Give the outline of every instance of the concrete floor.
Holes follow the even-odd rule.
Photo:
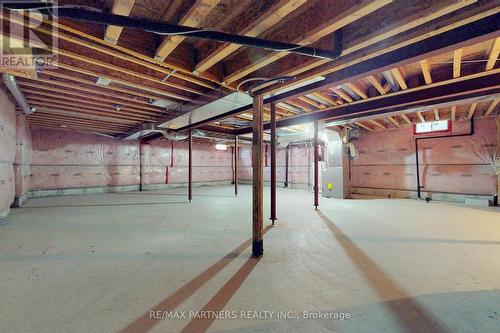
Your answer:
[[[251,186],[242,186],[239,198],[232,197],[232,186],[195,188],[193,203],[186,203],[183,189],[138,193],[116,193],[54,198],[32,199],[22,208],[13,210],[7,221],[0,225],[0,332],[202,332],[418,332],[500,332],[500,215],[498,209],[478,209],[455,205],[404,200],[349,200],[321,199],[319,213],[312,208],[312,194],[304,191],[280,189],[278,193],[278,223],[266,232],[264,241],[265,255],[260,260],[250,259],[251,211]],[[149,319],[150,311],[197,311],[202,309],[236,311],[237,319],[200,320],[196,319]],[[304,319],[302,311],[350,313],[351,319]],[[275,311],[271,319],[243,319],[240,311]],[[290,319],[276,318],[279,310],[290,311]]]

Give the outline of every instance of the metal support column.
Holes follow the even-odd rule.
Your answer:
[[[188,167],[188,199],[190,203],[192,200],[192,132],[190,128],[189,133],[188,139],[189,143],[189,147],[188,160],[189,158]]]
[[[253,97],[253,135],[252,156],[253,178],[253,234],[252,253],[254,257],[259,257],[263,255],[263,158],[262,154],[263,150],[263,98],[260,94]]]
[[[235,196],[238,196],[238,161],[239,155],[238,140],[238,136],[235,136],[234,141],[234,192]]]
[[[276,219],[276,107],[275,103],[271,103],[271,146],[271,163],[270,178],[271,182],[270,186],[271,190],[271,216],[270,218],[273,225]]]
[[[319,172],[318,163],[319,158],[318,145],[318,121],[315,121],[314,124],[314,205],[316,210],[318,207],[318,194],[319,188],[318,183],[319,177],[318,170]]]

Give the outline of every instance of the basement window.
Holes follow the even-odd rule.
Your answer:
[[[436,121],[421,123],[414,124],[414,134],[421,134],[437,132],[447,132],[451,131],[451,121],[449,120],[439,120],[441,121]]]

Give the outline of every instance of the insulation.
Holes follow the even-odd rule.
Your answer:
[[[476,119],[475,134],[471,136],[419,140],[419,167],[422,191],[464,194],[489,195],[495,195],[497,190],[497,179],[495,175],[496,125],[494,118]],[[411,127],[383,131],[367,132],[360,136],[359,140],[353,141],[359,152],[359,157],[352,162],[352,186],[357,187],[416,191],[415,145],[413,132]],[[453,122],[453,134],[468,133],[470,128],[468,121]]]
[[[303,187],[311,186],[313,174],[313,149],[311,145],[303,144],[290,146],[289,151],[289,163],[288,178],[289,186],[292,187],[295,185]],[[242,145],[239,150],[239,179],[245,181],[252,181],[252,149],[250,145]],[[286,146],[284,147],[277,147],[276,154],[277,158],[276,169],[276,179],[278,185],[285,183],[286,157]],[[264,182],[270,181],[270,162],[264,168]],[[270,149],[268,149],[268,154],[270,154]],[[270,155],[267,160],[270,161]]]
[[[40,189],[55,189],[106,186],[139,185],[139,141],[121,141],[98,134],[66,130],[60,130],[32,127],[33,153],[31,168],[32,177],[31,182],[31,188],[35,190]]]
[[[4,91],[0,90],[0,217],[6,214],[6,213],[14,199],[15,193],[15,186],[13,165],[16,155],[16,115],[14,106],[8,98]]]
[[[143,180],[144,184],[179,184],[188,182],[188,142],[173,142],[161,140],[141,145]],[[214,144],[193,143],[193,182],[204,182],[227,181],[232,179],[233,170],[231,164],[232,155],[231,150],[223,151],[217,151]],[[172,156],[172,144],[173,146],[173,159]]]
[[[20,198],[30,191],[31,171],[30,166],[33,156],[31,133],[25,115],[18,113],[16,119],[16,152],[14,164],[15,186],[15,194],[16,198]]]

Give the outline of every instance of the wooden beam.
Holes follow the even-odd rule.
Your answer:
[[[353,102],[353,100],[348,94],[344,92],[339,88],[330,88],[330,90],[346,101],[350,103],[351,102]]]
[[[359,86],[352,82],[349,82],[345,84],[353,91],[363,99],[367,99],[368,97],[364,91],[360,88],[359,87]]]
[[[380,94],[385,95],[387,92],[387,90],[383,87],[381,83],[375,76],[371,75],[372,76],[368,76],[368,79],[377,90]]]
[[[159,61],[145,55],[114,44],[78,30],[69,27],[59,23],[51,22],[47,22],[54,25],[58,30],[48,29],[41,26],[36,26],[29,28],[35,31],[40,32],[51,37],[53,37],[87,48],[112,56],[119,59],[137,64],[159,72],[166,75],[170,75],[189,82],[211,89],[215,89],[215,85],[211,84],[192,76],[192,72],[180,67]],[[10,16],[5,18],[0,12],[0,18],[5,19],[18,24],[24,23],[18,18]],[[30,19],[40,20],[38,17],[30,16]],[[71,33],[71,35],[60,32],[61,30],[66,31]],[[209,77],[203,77],[207,80],[211,80]],[[78,37],[86,38],[84,40]],[[104,46],[96,45],[98,44],[105,45]]]
[[[59,117],[66,118],[77,121],[80,119],[87,120],[93,120],[101,123],[105,122],[106,125],[111,124],[124,126],[129,127],[138,122],[139,121],[132,121],[125,119],[121,118],[117,118],[110,116],[104,116],[96,114],[84,112],[74,112],[56,109],[42,107],[37,110],[39,111],[29,116],[51,117],[55,118]]]
[[[324,37],[362,17],[367,15],[384,6],[391,2],[393,0],[364,0],[359,3],[354,3],[349,10],[343,11],[337,15],[323,22],[318,26],[311,30],[303,33],[299,37],[287,42],[295,44],[301,44],[305,45],[312,44]],[[255,61],[251,64],[242,68],[241,68],[230,74],[224,79],[224,83],[228,85],[263,67],[268,65],[288,55],[290,52],[273,52]],[[289,27],[293,29],[293,25]]]
[[[332,106],[338,104],[335,100],[326,94],[325,94],[321,92],[313,92],[312,94],[318,98],[324,101]]]
[[[488,108],[484,115],[486,117],[490,115],[494,110],[500,101],[500,98],[496,98],[498,99],[493,100],[489,107]]]
[[[128,16],[130,13],[134,4],[135,0],[114,0],[111,12],[113,14],[124,16]],[[107,25],[105,33],[105,40],[116,45],[123,29],[123,27]]]
[[[319,109],[324,109],[326,106],[323,104],[306,96],[299,96],[298,99],[302,101]]]
[[[167,97],[170,100],[175,99],[183,101],[190,101],[191,98],[177,94],[167,91],[140,84],[134,83],[113,77],[107,76],[100,73],[89,70],[84,69],[63,63],[58,63],[58,67],[94,77],[97,78],[101,77],[106,78],[113,82],[140,90],[153,93],[159,95]],[[50,71],[43,71],[43,73],[47,73]],[[116,90],[114,86],[112,89]],[[111,86],[107,86],[108,89]]]
[[[400,114],[400,116],[408,125],[412,125],[413,124],[409,117],[406,114],[402,113],[404,114]]]
[[[473,117],[476,110],[477,104],[478,103],[472,103],[469,110],[467,118],[469,120],[473,118],[471,117]]]
[[[287,16],[306,2],[306,0],[280,0],[273,6],[259,17],[258,19],[251,22],[245,29],[241,30],[238,34],[250,37],[256,37],[277,24]],[[208,55],[195,66],[195,72],[204,72],[237,50],[242,47],[242,45],[227,43],[220,46],[214,51]]]
[[[368,120],[369,122],[382,129],[388,129],[383,125],[378,122],[379,121],[373,120]]]
[[[110,109],[116,109],[116,106],[120,106],[120,112],[124,114],[135,114],[139,116],[146,116],[150,119],[157,116],[161,114],[161,112],[156,112],[140,110],[134,108],[120,103],[105,103],[87,98],[84,99],[61,95],[62,94],[54,94],[44,91],[37,90],[24,88],[22,91],[27,97],[40,99],[43,101],[62,102],[66,102],[70,105],[76,105],[80,106],[81,104],[86,105],[99,106]],[[52,99],[47,99],[48,96]]]
[[[310,105],[299,100],[287,100],[286,103],[287,103],[302,110],[303,111],[315,111],[315,109],[310,106]]]
[[[111,94],[94,89],[89,89],[81,86],[67,85],[69,83],[52,80],[39,80],[31,82],[17,80],[18,84],[22,87],[28,87],[35,88],[43,94],[43,91],[56,92],[69,95],[76,96],[87,99],[105,102],[111,102],[115,104],[122,104],[134,107],[135,108],[148,111],[160,112],[164,112],[165,108],[156,107],[145,101],[141,104],[140,100],[136,99],[128,98],[124,96],[115,94]],[[64,89],[54,87],[52,84],[64,87],[66,88]],[[78,91],[86,91],[92,94],[85,94]],[[39,81],[47,84],[38,83]]]
[[[255,95],[253,98],[253,133],[252,158],[253,176],[252,180],[253,186],[252,194],[253,198],[253,229],[253,234],[252,253],[254,257],[259,257],[263,255],[263,216],[264,212],[263,201],[263,149],[263,121],[262,117],[263,105],[263,99],[262,95]]]
[[[67,57],[93,65],[134,77],[142,80],[152,82],[156,84],[162,85],[183,91],[199,95],[203,95],[203,91],[188,87],[183,85],[177,84],[167,80],[164,80],[160,78],[154,77],[138,72],[102,61],[87,57],[74,53],[64,50],[56,49],[53,51],[57,54],[62,55]],[[174,98],[182,99],[183,96],[170,92]]]
[[[451,121],[455,121],[456,119],[456,107],[457,109],[456,105],[453,105],[451,108]]]
[[[392,116],[388,116],[387,119],[398,128],[401,127],[401,126],[397,120],[395,120]]]
[[[91,110],[100,111],[103,115],[108,114],[119,114],[119,111],[113,110],[108,109],[106,110],[101,107],[96,107],[89,105],[81,105],[77,106],[74,102],[52,101],[48,101],[42,98],[37,98],[32,96],[26,99],[35,106],[41,106],[52,107],[62,109],[66,109],[74,111]],[[142,121],[151,120],[152,118],[147,116],[139,115],[131,115],[123,114],[123,119],[134,119],[138,121]]]
[[[318,112],[305,113],[292,117],[277,120],[277,128],[292,126],[311,122],[315,120],[332,119],[339,121],[371,116],[371,117],[403,111],[408,113],[432,109],[436,107],[445,108],[458,103],[486,101],[496,97],[500,92],[500,69],[491,71],[484,71],[471,75],[432,84],[369,99],[360,102],[347,104],[327,108]],[[236,129],[236,134],[241,135],[251,132],[249,127]],[[279,102],[281,98],[267,98],[265,103]],[[204,124],[200,122],[195,124],[196,127]],[[244,112],[245,108],[241,108],[238,112]],[[264,124],[265,129],[269,129],[268,124]],[[404,120],[406,116],[400,115]],[[408,123],[413,124],[408,118]]]
[[[486,65],[485,70],[490,70],[494,68],[500,52],[500,37],[496,37],[493,43],[493,45],[489,55],[488,61]]]
[[[425,123],[426,122],[425,118],[422,114],[422,112],[418,111],[416,113],[421,123]]]
[[[432,77],[431,72],[430,65],[427,59],[425,59],[420,61],[420,64],[423,76],[426,84],[431,84],[432,82]]]
[[[439,110],[437,109],[435,109],[433,110],[434,114],[435,120],[440,120]]]
[[[437,42],[438,36],[453,35],[454,31],[459,31],[463,36],[470,35],[475,35],[475,33],[465,33],[466,30],[475,31],[479,34],[480,29],[476,29],[471,26],[482,26],[493,24],[494,17],[498,12],[498,8],[500,1],[494,0],[492,2],[483,4],[472,10],[460,12],[457,16],[447,17],[444,22],[437,20],[435,24],[424,25],[423,23],[431,21],[436,11],[431,7],[427,10],[428,14],[415,21],[424,28],[411,31],[408,36],[397,29],[391,39],[385,43],[381,43],[372,45],[366,50],[361,51],[351,55],[346,52],[338,59],[317,66],[313,66],[309,63],[299,64],[297,68],[308,66],[309,70],[305,73],[297,75],[297,79],[293,81],[294,85],[309,80],[314,77],[328,75],[343,70],[346,66],[352,67],[361,62],[365,63],[369,62],[373,62],[374,57],[380,57],[398,50],[409,48],[414,43],[413,51],[417,45],[431,44],[442,44],[441,41]],[[411,60],[415,62],[434,56],[435,54],[427,54],[423,57],[413,55],[409,57],[407,63]],[[468,39],[471,44],[480,42],[493,35],[493,33],[483,34],[484,39],[476,37]],[[454,4],[446,7],[451,11],[456,10],[457,1],[453,1]],[[450,42],[450,44],[458,44],[462,47],[467,45],[464,37],[460,43]],[[264,91],[266,93],[272,92],[278,88],[277,84]],[[292,83],[288,83],[279,85],[279,89],[292,85]],[[364,77],[372,74],[369,70],[364,70]],[[471,3],[459,2],[461,7],[469,5]],[[279,71],[280,75],[286,75],[289,71]],[[491,23],[478,23],[485,20]],[[420,16],[423,14],[419,12],[416,16]],[[445,49],[452,51],[449,46]],[[419,52],[421,56],[426,52]],[[428,45],[425,49],[431,49]]]
[[[218,5],[221,0],[197,0],[191,7],[187,14],[180,20],[179,25],[187,26],[192,27],[201,27],[206,17],[210,12],[214,8]],[[164,38],[161,44],[158,48],[155,55],[155,59],[163,61],[175,50],[175,48],[186,38],[182,35],[177,35]]]
[[[457,78],[460,77],[461,73],[461,66],[462,52],[462,48],[458,49],[453,52],[453,78]]]
[[[69,83],[60,81],[42,79],[38,78],[37,81],[48,83],[55,85],[64,86],[77,89],[84,91],[105,95],[110,94],[109,96],[116,96],[114,97],[120,96],[109,91],[111,91],[126,94],[131,96],[140,97],[146,99],[162,99],[161,94],[155,95],[141,92],[136,90],[132,90],[125,88],[109,85],[105,86],[97,85],[96,81],[84,79],[76,76],[63,74],[58,71],[43,71],[42,73],[49,76],[94,86],[99,87],[100,92],[98,91],[92,91],[88,88],[80,86],[75,87],[74,85],[70,86],[69,87]],[[75,72],[84,74],[94,76],[94,75],[75,67],[63,65],[64,68]],[[139,99],[137,99],[137,102],[146,103]]]
[[[391,72],[401,88],[401,89],[405,90],[409,88],[408,87],[406,83],[405,75],[402,69],[397,68],[393,68],[392,70],[391,68]]]

